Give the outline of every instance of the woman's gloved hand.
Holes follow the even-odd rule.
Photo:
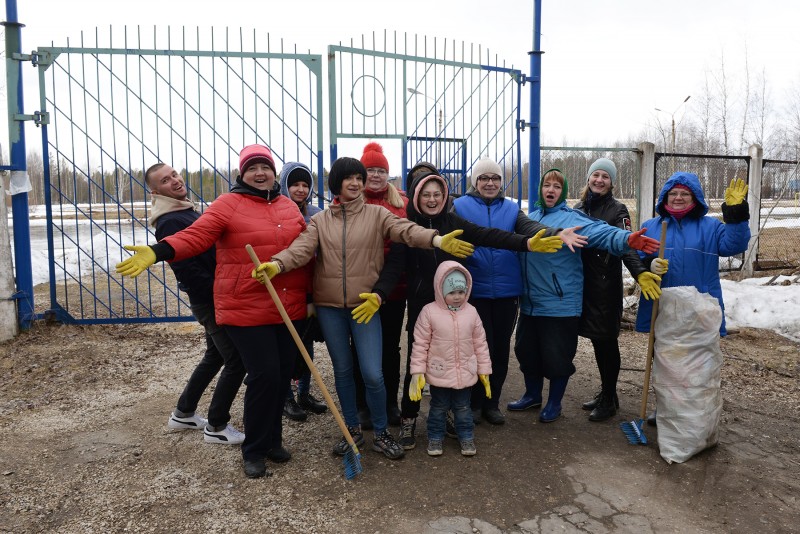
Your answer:
[[[280,265],[276,262],[263,262],[251,272],[252,278],[260,280],[258,281],[266,286],[267,284],[265,276],[270,280],[282,271],[281,270]]]
[[[358,323],[368,323],[376,312],[377,312],[382,303],[380,297],[377,293],[360,293],[359,296],[364,302],[352,310],[351,315]]]
[[[647,229],[643,228],[641,230],[631,233],[628,239],[628,245],[633,249],[642,251],[647,254],[651,254],[657,252],[660,244],[658,240],[643,235]]]
[[[743,203],[747,196],[748,190],[748,186],[743,179],[733,179],[729,187],[725,190],[724,197],[725,202],[729,207]]]
[[[647,300],[655,300],[659,298],[661,294],[661,290],[659,284],[661,281],[661,277],[653,273],[645,271],[639,274],[637,278],[637,281],[640,286],[642,294]]]
[[[425,379],[424,374],[413,374],[411,380],[409,387],[409,396],[410,400],[415,401],[420,401],[422,397],[422,391],[425,385]]]
[[[474,251],[474,246],[468,242],[458,239],[457,236],[461,235],[464,231],[459,229],[442,236],[434,236],[432,245],[458,258],[465,258],[471,255]]]
[[[650,271],[657,275],[662,276],[667,273],[668,269],[669,261],[668,259],[655,258],[652,262],[650,266]]]
[[[542,237],[547,230],[542,229],[529,239],[527,245],[529,252],[554,253],[561,249],[564,243],[562,238],[560,236]]]
[[[125,245],[124,249],[135,252],[135,254],[119,263],[115,267],[117,273],[123,276],[133,277],[137,276],[146,270],[156,262],[156,254],[150,246]]]
[[[480,381],[483,385],[485,389],[486,398],[492,399],[491,398],[491,389],[489,380],[489,376],[484,374],[479,374],[478,376]]]

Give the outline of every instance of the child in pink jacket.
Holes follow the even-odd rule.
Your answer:
[[[452,410],[462,455],[471,456],[476,454],[473,433],[474,424],[470,406],[471,388],[480,379],[486,389],[486,397],[492,397],[487,376],[491,373],[491,363],[485,331],[476,309],[467,302],[472,284],[471,276],[465,267],[454,261],[445,261],[438,266],[434,279],[435,301],[423,307],[415,326],[410,368],[412,379],[409,391],[411,400],[419,400],[426,380],[430,385],[431,398],[427,426],[429,442],[427,452],[431,456],[442,455],[447,411]]]

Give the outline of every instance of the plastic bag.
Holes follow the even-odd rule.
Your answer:
[[[701,451],[717,444],[722,403],[720,374],[723,358],[719,342],[719,330],[722,319],[722,312],[717,299],[707,294],[700,293],[695,287],[672,287],[663,289],[655,330],[653,380],[657,403],[658,444],[661,456],[669,463],[675,462],[682,463]]]

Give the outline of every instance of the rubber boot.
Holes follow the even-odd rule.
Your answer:
[[[561,403],[570,377],[558,377],[550,380],[550,384],[548,400],[546,405],[540,414],[539,420],[544,423],[552,422],[558,419],[561,415],[562,408]]]
[[[542,397],[543,377],[539,376],[528,377],[526,374],[525,379],[526,392],[519,400],[507,404],[508,411],[522,411],[533,408],[540,408],[542,404]]]

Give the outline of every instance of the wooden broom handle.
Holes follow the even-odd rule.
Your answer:
[[[658,315],[659,299],[655,299],[652,306],[652,309],[648,342],[646,365],[643,388],[642,403],[640,413],[640,419],[644,419],[647,414],[647,406],[651,371],[654,354],[654,348],[655,336],[654,329],[656,320]],[[665,251],[665,244],[668,222],[663,220],[661,227],[660,242],[658,256],[659,259],[663,259]],[[660,281],[658,285],[660,288]]]
[[[322,393],[344,436],[351,447],[355,447],[354,441],[348,430],[346,425],[321,377],[318,370],[312,360],[285,309],[270,279],[265,274],[266,286],[268,291],[284,322],[292,336],[310,371]],[[258,268],[261,263],[251,244],[247,244],[245,247],[255,267]]]

